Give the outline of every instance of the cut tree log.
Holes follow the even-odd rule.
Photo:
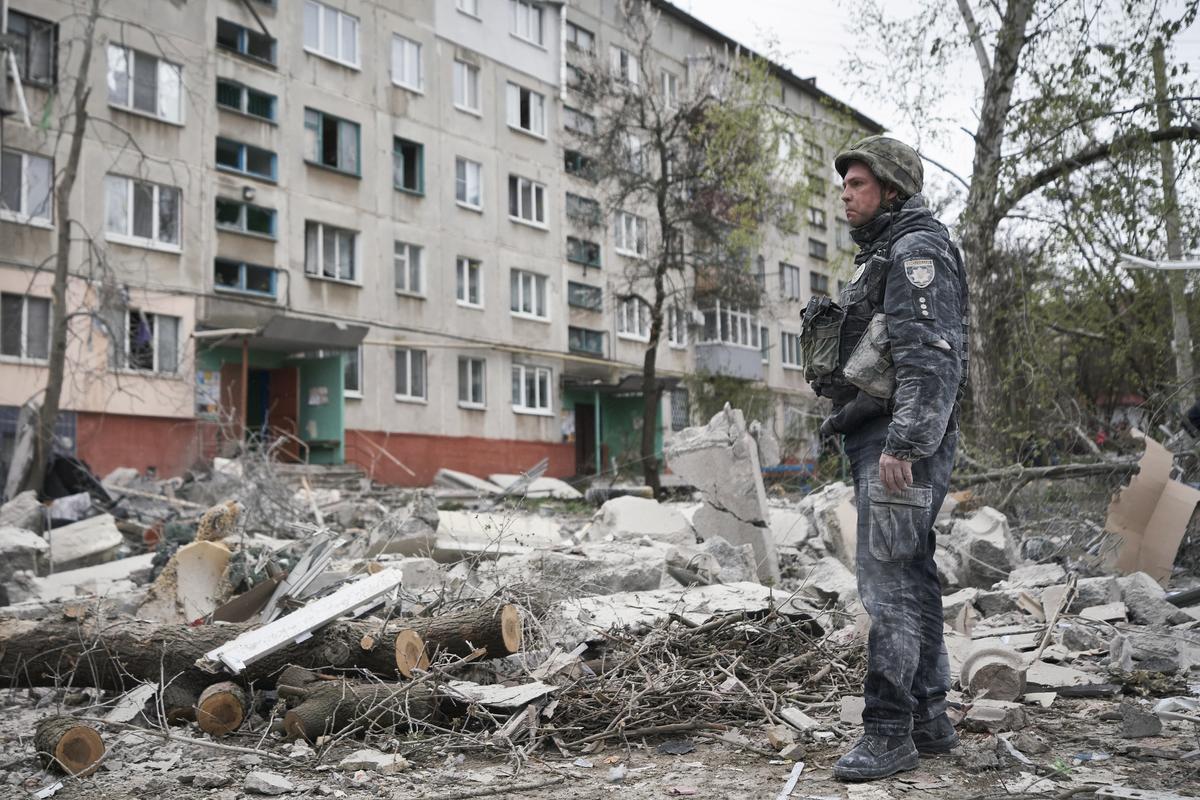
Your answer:
[[[967,655],[960,669],[960,681],[977,698],[1013,702],[1024,694],[1026,686],[1026,672],[1022,656],[1007,648],[999,647],[983,647]]]
[[[440,699],[433,687],[425,684],[377,684],[339,680],[316,682],[303,689],[290,688],[289,694],[302,700],[285,714],[283,726],[288,736],[314,742],[321,736],[337,734],[353,725],[362,726],[362,730],[399,727],[409,730],[419,727],[419,723],[433,721],[439,712]]]
[[[415,669],[428,670],[430,663],[425,642],[417,631],[409,629],[400,631],[395,635],[394,644],[394,654],[397,668],[400,674],[407,678],[412,678]]]
[[[212,650],[254,626],[247,624],[217,624],[192,627],[185,624],[167,624],[135,619],[65,619],[23,620],[0,617],[0,680],[4,685],[25,687],[55,685],[88,686],[122,692],[142,682],[159,683],[165,675],[182,690],[197,696],[214,680],[213,674],[197,668],[196,661]],[[334,669],[363,668],[390,679],[396,677],[395,636],[407,626],[403,621],[391,621],[384,630],[381,622],[337,620],[317,630],[302,644],[291,644],[249,665],[237,678],[237,683],[271,688],[279,672],[288,665]],[[367,651],[361,644],[369,634],[376,645]]]
[[[80,777],[88,775],[95,771],[105,752],[105,746],[101,735],[93,728],[67,716],[53,716],[37,722],[34,737],[35,748],[45,767],[56,769],[69,775]]]
[[[196,720],[196,713],[197,695],[187,687],[177,683],[173,682],[166,685],[160,695],[160,700],[163,714],[167,724],[177,724]]]
[[[401,621],[407,630],[416,633],[424,643],[426,654],[433,658],[438,652],[446,652],[458,657],[465,657],[478,648],[486,649],[486,658],[500,658],[520,651],[523,637],[521,613],[517,606],[510,604],[488,603],[474,609],[428,618],[409,618]],[[396,663],[401,664],[400,639],[397,635]],[[405,655],[404,661],[411,664],[411,655]]]
[[[229,681],[212,684],[202,692],[197,703],[195,715],[197,723],[201,729],[215,737],[222,737],[238,729],[247,715],[248,705],[247,693],[241,686]]]

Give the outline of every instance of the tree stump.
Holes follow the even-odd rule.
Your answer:
[[[512,604],[489,603],[474,609],[428,618],[414,618],[403,620],[406,630],[414,632],[425,644],[426,654],[432,657],[440,651],[463,658],[478,648],[486,648],[486,658],[499,658],[521,651],[523,632],[520,610]],[[397,664],[400,664],[400,634],[397,634]]]
[[[165,687],[160,695],[162,711],[166,722],[171,725],[196,720],[197,695],[187,686],[172,682]]]
[[[56,716],[46,718],[38,722],[35,729],[34,742],[39,757],[46,767],[57,769],[71,776],[82,777],[94,772],[105,752],[105,746],[101,735],[94,729],[71,717]]]
[[[423,722],[432,720],[439,711],[439,699],[433,688],[425,685],[357,683],[345,681],[329,681],[313,684],[297,693],[304,695],[302,701],[285,714],[283,726],[289,737],[315,742],[319,736],[336,734],[353,725],[361,725],[364,732],[371,727],[384,728],[403,727],[410,731]]]
[[[407,678],[412,678],[415,669],[426,670],[430,667],[430,660],[426,651],[425,643],[417,631],[409,629],[398,632],[395,637],[394,651],[397,669],[401,675]]]
[[[196,721],[200,728],[214,737],[222,737],[238,729],[247,715],[248,703],[247,693],[243,688],[232,682],[227,681],[211,685],[202,692],[196,705]]]

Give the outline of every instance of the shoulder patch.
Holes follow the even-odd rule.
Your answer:
[[[935,276],[935,268],[933,259],[927,258],[910,258],[903,261],[905,274],[909,282],[917,288],[926,288],[932,283]]]
[[[867,264],[864,262],[863,264],[859,265],[853,276],[850,281],[851,284],[857,283],[864,273],[866,269]]]

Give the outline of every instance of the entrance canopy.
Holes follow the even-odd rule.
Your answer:
[[[193,335],[196,339],[211,341],[214,345],[239,343],[245,340],[251,349],[283,353],[295,353],[319,350],[351,350],[357,348],[368,332],[368,327],[340,321],[316,320],[277,314],[265,324],[257,328],[225,328],[195,331]]]

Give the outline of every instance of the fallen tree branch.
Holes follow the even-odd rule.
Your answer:
[[[1102,474],[1125,475],[1135,473],[1139,468],[1140,457],[1135,459],[1126,459],[1102,462],[1063,464],[1041,467],[1028,467],[1016,465],[986,472],[954,476],[951,482],[953,488],[963,488],[984,483],[1018,480],[1024,483],[1034,480],[1083,477]]]

